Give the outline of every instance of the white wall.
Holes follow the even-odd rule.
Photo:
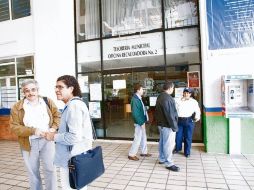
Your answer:
[[[207,23],[206,8],[205,1],[200,1],[200,15],[201,45],[202,58],[203,84],[203,101],[205,107],[221,107],[221,76],[228,74],[253,74],[254,70],[252,69],[253,65],[254,56],[253,51],[254,53],[254,47],[250,48],[241,48],[218,50],[208,50],[208,30]]]
[[[35,58],[35,78],[39,81],[40,85],[40,90],[41,94],[46,95],[54,99],[56,99],[54,91],[55,82],[58,77],[65,74],[75,75],[75,54],[74,25],[74,8],[73,1],[51,0],[45,0],[41,1],[35,0],[31,2],[34,27],[34,34]]]
[[[4,59],[5,58],[22,56],[26,55],[30,55],[34,53],[34,45],[33,41],[34,37],[33,30],[33,21],[31,16],[30,16],[10,21],[11,20],[8,21],[0,22],[0,59]]]

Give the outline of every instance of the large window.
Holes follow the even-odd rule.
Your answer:
[[[99,1],[97,0],[76,0],[76,12],[77,32],[77,39],[78,41],[83,40],[87,40],[92,39],[99,38],[100,34],[100,31],[99,26],[100,28],[99,21]]]
[[[102,22],[103,36],[114,36],[134,33],[138,32],[149,31],[155,29],[162,28],[161,4],[161,0],[134,0],[136,1],[130,0],[102,0]]]
[[[197,4],[197,0],[164,0],[165,8],[165,28],[172,28],[188,26],[193,25],[197,25],[198,23]]]
[[[11,19],[13,19],[12,20],[24,17],[31,15],[30,0],[0,0],[0,23],[1,21],[5,21]],[[11,7],[11,14],[10,12],[10,8],[8,7]]]
[[[26,57],[14,58],[12,59],[0,60],[0,96],[1,98],[0,107],[10,108],[20,97],[19,86],[19,82],[25,78],[33,78],[34,73],[33,68],[34,68],[33,63],[33,58],[32,56],[28,56]]]

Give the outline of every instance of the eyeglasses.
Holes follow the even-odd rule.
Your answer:
[[[55,89],[62,90],[64,88],[66,88],[66,86],[57,85],[56,84]]]
[[[26,93],[35,92],[39,89],[35,88],[30,88],[32,89],[24,89],[24,91],[22,92]]]

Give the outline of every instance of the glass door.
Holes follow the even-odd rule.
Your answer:
[[[133,95],[133,88],[134,84],[139,83],[143,85],[145,91],[143,97],[143,101],[148,111],[149,118],[149,122],[146,126],[147,132],[147,137],[151,139],[158,139],[158,133],[157,128],[155,124],[154,117],[155,101],[161,89],[161,85],[163,84],[165,75],[164,71],[152,71],[136,72],[130,69],[130,72],[121,72],[106,74],[104,76],[104,107],[106,132],[106,136],[112,138],[133,138],[134,130],[134,125],[131,114],[131,109],[130,102]]]

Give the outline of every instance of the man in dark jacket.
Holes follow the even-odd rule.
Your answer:
[[[145,122],[149,121],[148,120],[148,117],[146,109],[142,101],[142,96],[144,91],[141,85],[140,84],[136,84],[135,86],[134,84],[134,94],[131,100],[131,107],[132,115],[134,122],[135,131],[134,135],[134,139],[131,148],[129,152],[128,159],[136,161],[140,160],[139,159],[136,155],[138,151],[139,146],[141,146],[141,152],[140,156],[144,156],[149,157],[152,155],[147,153],[147,140],[145,126]]]
[[[175,133],[178,129],[178,127],[177,123],[178,117],[175,102],[171,95],[173,93],[174,89],[174,83],[168,81],[167,80],[163,86],[163,90],[164,90],[158,97],[156,103],[155,118],[160,132],[159,149],[159,163],[161,164],[165,164],[166,168],[172,171],[176,171],[177,172],[181,170],[178,166],[174,165],[172,158],[172,154],[175,144]]]

